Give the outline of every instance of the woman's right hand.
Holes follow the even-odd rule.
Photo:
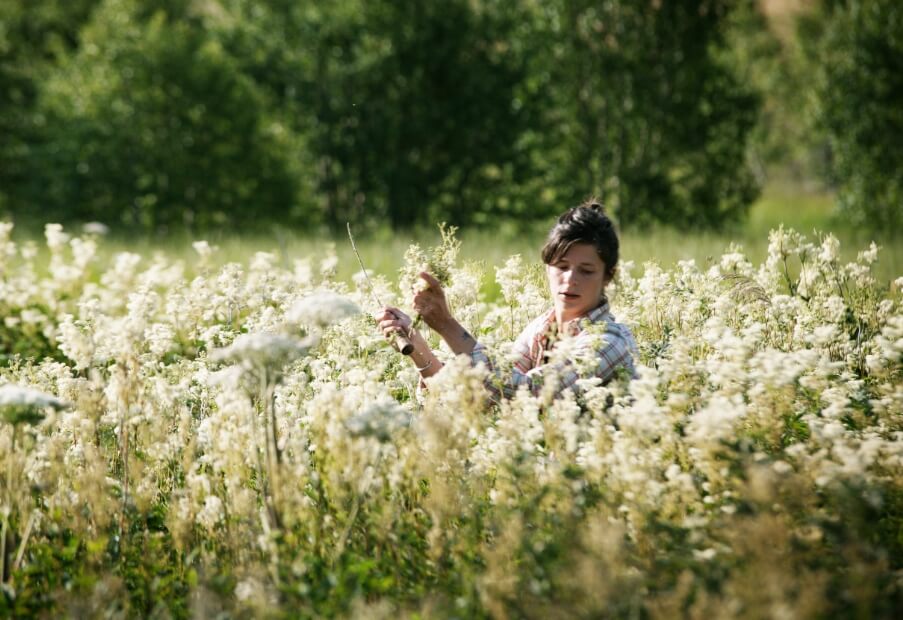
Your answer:
[[[374,314],[374,318],[378,323],[379,328],[387,339],[391,339],[400,334],[409,338],[413,321],[409,316],[399,309],[391,306],[386,306]]]
[[[412,300],[412,306],[432,329],[444,336],[448,326],[454,322],[442,285],[436,278],[427,272],[420,272],[419,277],[428,285],[424,289],[414,292]]]

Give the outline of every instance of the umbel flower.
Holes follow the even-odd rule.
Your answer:
[[[338,321],[360,313],[358,306],[345,297],[331,291],[323,290],[314,293],[295,303],[286,314],[285,322],[287,328],[293,329],[302,328],[309,330],[309,335],[302,339],[282,333],[262,332],[247,333],[237,337],[229,347],[214,350],[210,356],[211,361],[232,363],[247,368],[281,368],[306,355],[319,342],[321,330]]]
[[[383,401],[370,404],[346,420],[345,425],[352,436],[359,437],[372,437],[381,441],[389,441],[395,432],[410,425],[411,417],[410,413],[393,401]]]
[[[210,356],[211,360],[217,362],[226,362],[253,367],[281,367],[307,354],[311,347],[315,346],[319,339],[315,335],[302,339],[274,333],[261,332],[244,334],[235,339],[232,344],[227,347],[214,350]]]
[[[348,298],[329,290],[321,290],[313,293],[296,302],[286,313],[285,320],[289,325],[305,327],[309,329],[323,329],[336,322],[360,314],[360,308]]]
[[[0,386],[0,417],[3,421],[13,425],[24,423],[29,424],[36,424],[43,420],[47,409],[60,410],[69,407],[68,403],[52,395],[31,388],[10,384]]]

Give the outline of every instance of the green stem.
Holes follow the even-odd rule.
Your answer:
[[[10,452],[7,457],[7,462],[5,486],[5,503],[8,511],[11,515],[12,509],[12,478],[13,458],[15,458],[16,452],[17,436],[18,426],[14,424],[12,427],[12,434]],[[7,576],[7,537],[9,529],[9,514],[4,514],[3,518],[2,531],[0,534],[0,583],[5,583]]]
[[[23,535],[22,540],[19,545],[12,568],[12,573],[18,570],[25,553],[26,546],[35,523],[37,511],[33,511],[30,515],[26,525],[25,531]]]
[[[0,530],[0,583],[5,583],[6,578],[6,574],[5,570],[6,566],[6,540],[8,528],[8,522],[6,516],[3,516],[2,530]]]

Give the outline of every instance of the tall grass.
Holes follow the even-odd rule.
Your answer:
[[[832,233],[840,239],[843,260],[851,260],[874,239],[882,249],[874,269],[879,282],[887,283],[903,274],[903,237],[896,231],[872,231],[851,228],[835,214],[832,195],[823,191],[806,189],[798,184],[776,183],[766,187],[761,197],[753,206],[746,222],[732,229],[718,232],[678,230],[666,227],[622,231],[621,259],[634,263],[636,275],[641,274],[647,261],[667,268],[683,260],[694,260],[702,267],[723,254],[733,244],[738,245],[753,262],[760,262],[767,253],[769,232],[781,226],[815,237],[820,233]],[[287,267],[296,259],[337,254],[339,279],[347,280],[360,269],[345,235],[331,237],[312,230],[294,230],[274,225],[271,234],[244,234],[234,231],[212,231],[200,236],[218,248],[213,258],[215,264],[244,263],[256,252],[265,250],[278,253],[281,265]],[[476,261],[488,266],[500,265],[512,254],[522,254],[525,259],[539,261],[539,251],[551,221],[539,223],[526,229],[502,222],[497,229],[466,229],[457,232],[462,241],[461,258],[465,261]],[[398,232],[382,229],[370,233],[355,232],[360,252],[367,268],[391,276],[401,267],[405,251],[412,242],[431,247],[440,241],[438,228]],[[179,232],[166,236],[114,236],[104,244],[103,251],[109,255],[124,251],[135,252],[147,256],[162,253],[173,259],[192,263],[197,257],[190,244],[199,236]],[[494,282],[483,282],[484,292],[493,300],[498,291]],[[17,236],[36,236],[41,232],[33,225]]]

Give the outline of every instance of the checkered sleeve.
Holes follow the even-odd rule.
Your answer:
[[[536,366],[537,358],[536,342],[541,330],[545,327],[544,317],[540,316],[529,324],[521,333],[512,346],[511,353],[511,369],[510,373],[504,371],[492,357],[484,345],[478,342],[470,355],[472,365],[484,364],[489,373],[484,383],[495,401],[501,397],[508,398],[513,396],[520,385],[529,385],[528,371]]]
[[[611,380],[619,369],[623,368],[632,378],[636,376],[633,361],[637,349],[630,331],[624,326],[610,321],[606,326],[605,333],[601,339],[591,340],[586,334],[577,337],[594,347],[593,366],[579,368],[573,361],[539,365],[526,369],[519,362],[529,360],[529,356],[523,355],[515,358],[515,362],[510,372],[504,375],[498,371],[482,345],[477,345],[472,355],[474,363],[484,363],[490,371],[486,384],[495,399],[512,397],[522,385],[535,395],[539,395],[550,381],[556,381],[555,394],[557,395],[567,389],[577,389],[577,381],[582,378],[597,377],[605,383]],[[515,353],[518,354],[518,343],[515,343]]]

